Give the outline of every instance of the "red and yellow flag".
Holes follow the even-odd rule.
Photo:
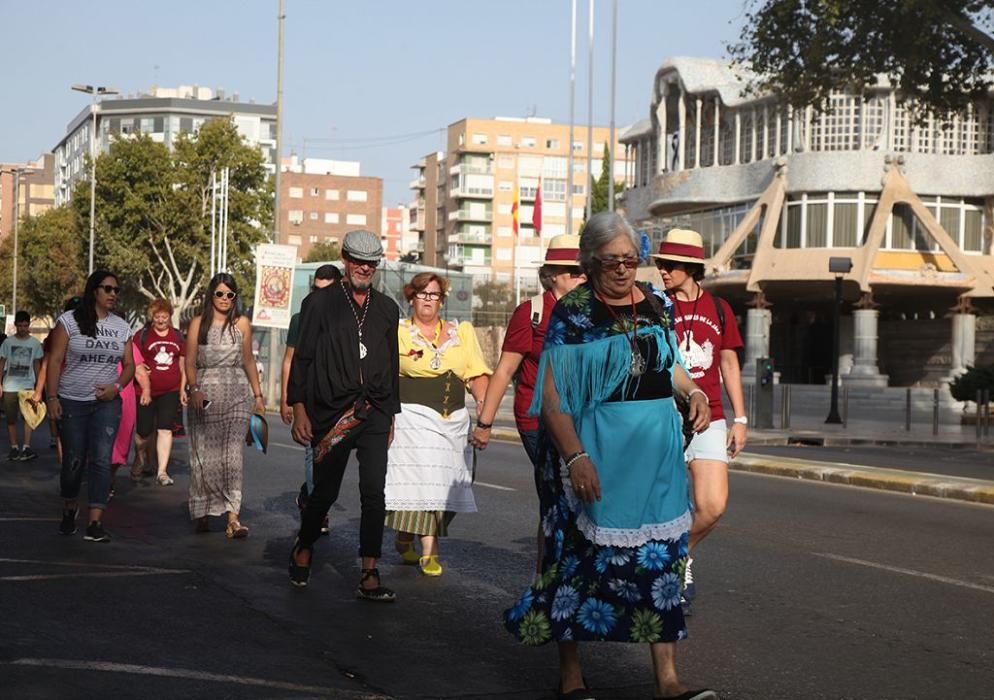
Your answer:
[[[512,223],[514,235],[517,236],[519,232],[520,206],[520,191],[517,182],[515,182],[513,193],[513,199],[511,212],[512,214]]]

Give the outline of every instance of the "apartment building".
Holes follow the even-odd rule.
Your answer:
[[[383,242],[386,259],[395,261],[407,254],[416,250],[418,241],[416,234],[412,237],[410,229],[410,216],[406,205],[401,204],[395,207],[384,207],[382,211],[381,238]]]
[[[479,278],[512,283],[516,272],[531,284],[543,251],[543,240],[567,231],[571,218],[573,232],[580,231],[590,179],[600,176],[604,148],[611,138],[607,127],[593,127],[593,146],[588,168],[587,126],[575,126],[571,145],[568,124],[555,124],[550,119],[497,117],[493,119],[466,118],[448,126],[446,153],[431,153],[414,166],[418,175],[410,185],[416,194],[410,213],[412,228],[418,232],[424,264],[459,268]],[[541,181],[542,229],[537,233],[532,225],[533,207]],[[616,155],[615,180],[621,183],[627,167],[616,139],[613,150]],[[516,193],[519,199],[519,232],[514,234],[513,211]],[[572,192],[568,192],[570,152],[573,156]]]
[[[155,141],[171,146],[181,133],[196,133],[205,121],[217,117],[231,118],[246,141],[262,148],[267,170],[275,174],[276,152],[276,106],[241,101],[237,92],[227,97],[223,89],[215,90],[200,86],[181,86],[172,89],[154,86],[148,92],[121,96],[106,97],[96,103],[96,149],[98,153],[107,152],[113,138],[137,134],[147,134]],[[55,158],[54,184],[56,205],[60,206],[70,199],[76,183],[86,175],[86,158],[90,152],[90,141],[93,129],[93,114],[88,104],[67,126],[66,133],[53,150]]]
[[[41,214],[54,206],[53,178],[54,174],[54,156],[50,153],[45,153],[33,162],[23,163],[0,163],[0,240],[12,233],[16,216],[25,217]]]
[[[340,242],[346,232],[361,228],[382,236],[382,217],[383,182],[381,178],[361,176],[359,162],[307,158],[302,160],[294,156],[283,161],[279,224],[281,241],[298,247],[298,254],[303,260],[314,245],[331,240]]]

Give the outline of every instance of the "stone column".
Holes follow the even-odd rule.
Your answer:
[[[695,151],[692,168],[699,168],[701,165],[701,159],[700,155],[701,143],[702,113],[702,98],[697,96],[695,103]]]
[[[853,360],[851,370],[842,378],[843,384],[851,386],[887,387],[888,377],[880,373],[877,363],[879,310],[872,308],[860,308],[853,311]]]
[[[657,173],[661,173],[665,172],[669,169],[668,158],[667,111],[668,84],[664,83],[661,87],[660,94],[660,100],[656,109],[657,121],[659,125],[659,136],[657,142]]]
[[[748,308],[746,318],[745,357],[742,371],[743,377],[748,377],[751,381],[755,381],[756,360],[762,357],[768,357],[770,349],[770,331],[772,320],[772,311],[767,308]]]
[[[973,313],[965,312],[960,312],[952,314],[951,365],[948,381],[951,381],[965,372],[967,368],[973,366],[976,360],[976,317]]]
[[[678,98],[678,166],[677,170],[684,171],[686,163],[685,160],[686,145],[686,104],[685,95],[682,88]]]

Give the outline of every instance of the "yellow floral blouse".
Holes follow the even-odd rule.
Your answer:
[[[475,331],[469,322],[454,323],[440,320],[440,327],[435,338],[426,338],[410,319],[402,319],[398,327],[400,362],[400,375],[406,377],[436,377],[450,371],[465,382],[482,375],[493,374],[484,359]]]

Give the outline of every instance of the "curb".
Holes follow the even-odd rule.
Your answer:
[[[743,453],[729,464],[730,469],[737,471],[889,491],[914,495],[922,495],[982,504],[994,505],[994,481],[885,468],[839,463],[821,462]],[[492,433],[492,439],[504,442],[520,442],[517,430],[495,427]],[[851,442],[847,444],[882,444],[878,442],[868,441],[864,443]],[[784,441],[760,444],[788,444]],[[921,443],[928,446],[935,443]]]

